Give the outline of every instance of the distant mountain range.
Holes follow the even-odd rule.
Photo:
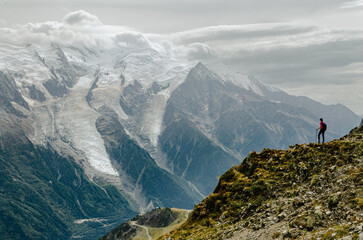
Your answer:
[[[240,163],[250,151],[259,151],[265,148],[287,148],[290,144],[314,142],[319,118],[323,117],[328,125],[327,140],[340,137],[359,124],[361,118],[342,105],[324,105],[305,97],[296,97],[261,83],[256,78],[235,73],[228,68],[178,60],[153,50],[90,49],[84,46],[67,46],[54,43],[48,46],[30,46],[22,47],[0,44],[0,158],[3,163],[1,169],[1,235],[8,239],[57,239],[78,238],[91,239],[104,233],[117,224],[136,215],[159,206],[191,209],[198,202],[213,191],[219,176],[232,166]]]

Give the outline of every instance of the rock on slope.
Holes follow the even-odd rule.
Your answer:
[[[286,150],[274,150],[266,149],[259,153],[253,152],[238,166],[232,168],[223,175],[213,193],[195,207],[189,219],[183,226],[162,239],[326,239],[361,239],[363,235],[363,136],[363,127],[361,127],[352,130],[349,135],[325,144],[305,144],[292,146]]]

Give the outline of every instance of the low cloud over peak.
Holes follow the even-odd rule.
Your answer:
[[[87,12],[83,10],[77,10],[79,11],[72,12],[68,14],[63,18],[63,22],[70,25],[95,25],[102,24],[98,17]]]
[[[189,44],[187,47],[186,55],[188,59],[194,59],[199,60],[210,59],[216,57],[216,56],[213,50],[207,44],[203,43],[191,43],[193,44]]]
[[[115,43],[121,47],[132,49],[141,49],[139,50],[145,49],[149,49],[153,48],[152,44],[149,40],[149,39],[145,37],[142,33],[136,32],[122,32],[124,33],[119,33],[115,35],[114,40]]]

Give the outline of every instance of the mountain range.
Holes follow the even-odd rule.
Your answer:
[[[292,144],[316,141],[316,129],[319,117],[323,117],[328,125],[327,140],[340,137],[359,124],[360,118],[343,105],[324,105],[305,97],[292,96],[278,89],[263,84],[254,77],[237,73],[227,67],[180,60],[151,49],[125,51],[125,48],[93,49],[80,45],[63,45],[55,43],[46,46],[30,45],[21,47],[0,43],[0,158],[3,163],[1,167],[1,235],[8,239],[57,239],[78,238],[91,239],[108,231],[117,224],[133,217],[138,213],[159,207],[174,207],[190,209],[197,203],[212,192],[220,175],[234,165],[239,164],[250,151],[259,151],[265,148],[287,148]]]

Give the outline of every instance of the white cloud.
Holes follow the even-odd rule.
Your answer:
[[[137,49],[141,50],[146,49],[153,49],[152,43],[141,33],[137,32],[125,32],[117,34],[114,38],[115,43],[121,47],[123,47],[132,50]]]
[[[188,59],[196,60],[200,60],[213,58],[216,57],[214,53],[208,45],[203,43],[191,43],[193,44],[189,44],[186,49],[186,55]]]
[[[186,45],[194,43],[199,43],[206,44],[219,55],[231,56],[238,55],[240,51],[254,52],[269,51],[276,49],[292,48],[307,47],[313,45],[320,45],[331,42],[344,41],[359,40],[363,39],[363,30],[351,29],[322,29],[315,26],[300,24],[292,24],[273,23],[269,24],[254,24],[229,26],[225,25],[203,28],[172,34],[170,36],[171,41],[177,45]]]
[[[102,24],[98,17],[94,16],[87,12],[80,10],[66,15],[61,22],[55,21],[50,21],[39,23],[28,23],[24,25],[16,25],[10,28],[0,27],[0,42],[15,45],[38,44],[48,44],[52,42],[56,42],[66,44],[82,43],[89,47],[94,46],[106,48],[117,46],[129,50],[138,50],[151,49],[173,57],[192,58],[204,59],[209,57],[213,53],[205,43],[194,43],[178,46],[172,43],[167,35],[149,34],[144,34],[123,26],[115,26]],[[151,41],[148,36],[152,37]]]
[[[123,31],[128,28],[117,26],[103,25],[96,16],[94,16],[82,10],[69,13],[63,18],[63,22],[53,21],[49,21],[41,23],[28,23],[24,25],[16,25],[10,28],[0,27],[0,42],[16,45],[37,44],[47,44],[51,42],[57,42],[65,44],[70,44],[79,42],[89,46],[99,45],[106,46],[111,42],[110,36],[114,36],[117,31]]]
[[[356,1],[351,1],[343,3],[341,7],[342,8],[350,8],[363,7],[363,0],[354,0]]]
[[[101,22],[98,18],[98,17],[91,14],[83,10],[77,10],[79,11],[72,12],[66,15],[63,19],[63,20],[66,24],[73,25],[97,25],[101,24]]]
[[[257,24],[235,25],[225,25],[213,26],[202,28],[176,33],[171,35],[172,39],[176,40],[176,41],[181,43],[202,42],[215,42],[223,40],[231,40],[246,39],[278,36],[293,35],[309,32],[315,28],[311,26],[301,26],[289,24],[281,23],[270,23],[268,24]]]
[[[12,28],[0,28],[0,42],[4,42],[10,44],[16,45],[37,44],[46,44],[52,42],[58,42],[66,44],[70,44],[76,42],[82,42],[88,45],[93,43],[89,41],[93,39],[89,34],[79,32],[67,26],[62,23],[56,22],[47,22],[45,23],[29,23],[25,25],[18,25]]]

